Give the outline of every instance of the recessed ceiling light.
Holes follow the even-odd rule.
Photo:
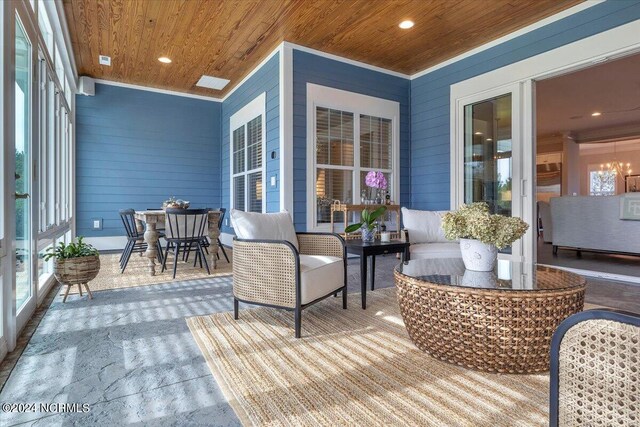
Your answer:
[[[211,76],[203,75],[195,85],[198,86],[212,89],[219,90],[223,89],[231,80]]]
[[[476,132],[475,131],[475,135],[482,135],[482,132],[478,132],[480,131]]]
[[[99,55],[99,64],[104,65],[111,66],[111,59],[109,56],[103,55]]]
[[[170,58],[166,57],[159,57],[158,60],[159,61],[163,63],[167,63],[167,64],[172,62],[172,60]]]
[[[597,111],[595,113],[594,111],[591,115],[594,117],[601,116],[602,113]]]
[[[414,22],[410,20],[405,20],[400,23],[399,26],[402,29],[409,29],[413,27],[414,26]]]
[[[486,141],[491,142],[494,140],[491,138],[487,138]]]

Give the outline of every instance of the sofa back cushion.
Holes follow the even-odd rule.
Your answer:
[[[404,226],[408,231],[410,243],[414,244],[419,243],[450,243],[451,241],[446,239],[442,225],[442,216],[449,211],[433,211],[413,210],[402,207],[402,219]]]
[[[288,212],[272,213],[262,213],[246,212],[233,209],[230,214],[231,222],[237,237],[241,239],[281,240],[286,240],[299,249],[298,242],[294,226],[291,218]]]

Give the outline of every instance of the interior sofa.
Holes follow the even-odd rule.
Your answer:
[[[620,210],[621,196],[567,196],[550,199],[552,225],[553,229],[552,241],[554,253],[556,253],[559,247],[588,251],[609,252],[640,254],[640,221],[626,220],[620,219]]]
[[[461,257],[460,246],[458,241],[452,241],[445,238],[442,226],[442,216],[449,211],[428,211],[407,209],[403,207],[402,212],[403,232],[404,230],[405,239],[411,243],[410,250],[410,255],[411,259],[445,258],[457,258]]]

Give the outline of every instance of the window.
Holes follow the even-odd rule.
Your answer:
[[[231,117],[231,208],[252,212],[264,212],[266,203],[265,197],[263,157],[264,151],[265,94],[262,94]]]
[[[330,222],[330,205],[333,200],[340,200],[346,203],[353,203],[353,176],[355,171],[354,160],[354,113],[342,111],[321,107],[316,107],[316,163],[317,167],[316,180],[316,194],[318,214],[318,222],[326,223]]]
[[[308,147],[308,176],[307,180],[308,194],[312,195],[307,202],[307,220],[309,229],[326,229],[331,221],[330,204],[337,200],[349,204],[363,203],[365,199],[385,198],[385,194],[376,194],[365,185],[365,177],[369,171],[381,171],[387,179],[389,195],[394,202],[398,203],[399,187],[399,132],[397,122],[399,115],[399,103],[320,86],[308,83],[307,94],[308,101],[307,112],[308,140],[313,141]],[[336,216],[334,220],[339,222],[343,219]]]
[[[594,170],[589,171],[589,194],[592,196],[599,196],[616,195],[616,174],[610,171]]]
[[[52,57],[53,55],[53,50],[54,41],[52,27],[45,7],[42,0],[40,0],[39,8],[38,13],[38,25],[46,48]]]

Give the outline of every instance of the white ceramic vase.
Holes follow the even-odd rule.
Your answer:
[[[498,250],[495,245],[487,244],[475,239],[460,239],[460,245],[462,256],[466,269],[476,271],[492,271],[494,268],[496,263]]]

